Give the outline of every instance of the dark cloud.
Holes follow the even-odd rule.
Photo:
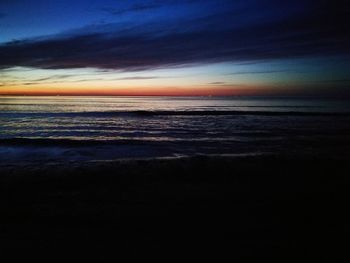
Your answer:
[[[330,79],[328,80],[313,80],[309,82],[313,82],[328,83],[342,83],[346,84],[350,83],[350,79]]]
[[[224,85],[227,83],[225,82],[211,82],[207,84],[214,85]]]
[[[256,61],[284,58],[290,58],[310,56],[327,56],[340,55],[345,57],[349,56],[350,36],[348,27],[349,21],[349,9],[346,3],[341,1],[334,3],[327,1],[314,2],[308,0],[308,9],[302,9],[299,16],[286,16],[278,20],[263,19],[257,20],[253,23],[242,23],[238,26],[233,22],[235,18],[229,10],[224,14],[219,14],[183,21],[169,30],[168,23],[150,30],[144,26],[139,26],[133,30],[105,31],[101,32],[67,35],[60,35],[55,38],[20,41],[0,45],[0,70],[16,66],[55,69],[84,68],[88,67],[128,71],[142,70],[169,67],[177,67],[186,65],[216,62],[233,62]],[[248,17],[251,11],[247,8],[246,15],[240,18]],[[266,2],[277,4],[277,2],[264,0]]]
[[[106,12],[112,15],[123,15],[132,12],[136,12],[147,11],[156,8],[160,7],[161,5],[155,3],[147,4],[142,4],[138,3],[140,4],[134,4],[133,6],[126,8],[122,9],[108,8],[102,8],[102,11]]]
[[[42,78],[34,80],[34,82],[39,82],[55,79],[65,79],[70,77],[74,77],[71,75],[53,75],[53,76]]]
[[[275,69],[277,70],[259,70],[241,71],[233,72],[226,75],[238,75],[255,74],[271,74],[275,73],[292,72],[289,70],[282,70],[284,69],[279,70]],[[292,71],[295,72],[297,71]]]
[[[142,80],[157,79],[161,77],[153,76],[136,76],[134,77],[129,77],[117,78],[114,80]]]

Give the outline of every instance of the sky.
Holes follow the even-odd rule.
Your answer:
[[[350,6],[346,1],[312,0],[177,0],[130,1],[104,0],[0,0],[0,94],[5,95],[202,95],[265,95],[350,96],[350,91]]]

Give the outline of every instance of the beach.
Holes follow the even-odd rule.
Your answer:
[[[29,257],[51,261],[94,259],[99,262],[119,259],[123,256],[160,257],[164,259],[189,255],[196,257],[228,258],[234,261],[298,261],[302,258],[311,261],[337,261],[346,246],[339,240],[348,233],[349,224],[346,216],[350,144],[350,111],[345,101],[340,100],[332,101],[283,98],[234,98],[136,97],[0,97],[0,198],[1,202],[0,237],[2,255],[23,260]]]
[[[118,160],[109,162],[63,163],[44,165],[7,167],[1,169],[1,205],[2,209],[0,238],[2,250],[16,258],[34,256],[52,261],[69,258],[102,260],[118,259],[121,255],[138,256],[162,256],[167,258],[186,255],[224,257],[240,261],[246,260],[253,261],[279,259],[286,261],[298,258],[320,260],[333,260],[340,256],[345,245],[339,239],[345,235],[349,225],[346,213],[349,180],[348,176],[349,164],[348,159],[286,158],[282,156],[228,157],[212,157],[199,156],[190,158],[174,158]]]

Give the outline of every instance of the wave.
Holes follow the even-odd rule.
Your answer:
[[[111,139],[97,138],[40,138],[23,137],[3,138],[0,139],[0,146],[10,147],[15,146],[21,147],[32,146],[50,147],[54,146],[61,147],[79,147],[102,146],[118,146],[125,145],[162,146],[169,145],[167,146],[190,145],[195,146],[197,145],[225,143],[223,144],[232,143],[243,143],[260,140],[260,141],[281,139],[280,137],[275,135],[268,136],[267,134],[260,134],[240,133],[239,135],[235,135],[231,137],[217,138],[207,137],[195,138],[160,138],[156,139],[150,138],[133,138],[129,137],[125,138],[115,138]]]
[[[210,138],[204,138],[195,140],[191,139],[180,138],[179,140],[155,140],[144,138],[139,138],[101,139],[89,138],[80,139],[42,138],[25,138],[16,137],[12,138],[4,138],[0,139],[0,146],[9,146],[7,147],[16,146],[22,147],[29,146],[40,146],[44,147],[46,146],[50,147],[54,146],[61,147],[79,147],[102,146],[115,146],[126,145],[130,146],[135,145],[150,146],[173,145],[177,145],[180,143],[185,144],[196,145],[200,145],[204,143],[217,143],[218,141],[214,139]],[[240,143],[240,140],[236,139],[231,139],[230,142],[235,142]]]
[[[144,144],[157,144],[158,142],[153,141],[149,140],[145,140],[123,139],[107,140],[99,139],[101,140],[91,139],[65,139],[43,138],[4,138],[0,140],[0,146],[59,146],[97,146],[101,145],[102,146],[121,145]]]
[[[164,116],[235,116],[246,115],[269,116],[342,116],[346,117],[350,116],[350,112],[327,112],[305,111],[231,111],[227,110],[223,111],[222,110],[212,111],[150,111],[139,110],[135,111],[121,111],[77,112],[47,112],[43,113],[35,112],[27,113],[29,112],[1,112],[0,117],[10,117],[14,118],[29,117],[141,117]]]

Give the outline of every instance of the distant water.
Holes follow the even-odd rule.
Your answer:
[[[202,154],[255,154],[278,153],[343,154],[350,136],[350,101],[259,97],[108,97],[0,97],[0,161],[18,160],[59,160],[63,159],[82,160],[105,160],[119,158],[195,155]]]

